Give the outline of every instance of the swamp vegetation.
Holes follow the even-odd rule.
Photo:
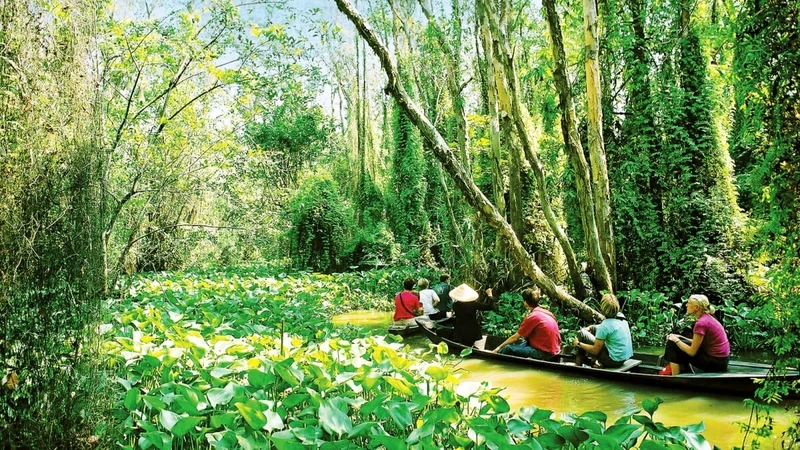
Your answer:
[[[253,0],[0,0],[0,448],[491,448],[703,448],[702,424],[679,426],[658,423],[658,398],[642,402],[641,411],[612,422],[599,411],[577,411],[560,418],[534,406],[511,412],[499,386],[463,392],[442,347],[416,350],[377,332],[330,325],[331,315],[362,309],[387,309],[404,276],[437,279],[440,273],[501,294],[496,309],[483,318],[488,333],[509,334],[519,319],[518,291],[533,284],[542,289],[566,336],[598,318],[597,295],[610,290],[621,298],[637,346],[658,346],[683,317],[675,303],[701,292],[720,310],[735,352],[760,351],[780,369],[800,365],[800,6],[796,0],[543,0],[539,2],[508,0]],[[773,433],[769,410],[799,386],[767,382],[754,399],[743,447],[756,447]],[[797,425],[780,437],[785,446],[800,445]]]

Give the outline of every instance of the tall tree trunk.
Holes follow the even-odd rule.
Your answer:
[[[588,140],[592,179],[592,191],[594,202],[595,215],[598,231],[599,245],[613,285],[616,285],[616,269],[609,183],[603,134],[602,95],[599,63],[598,59],[599,55],[598,21],[595,0],[584,0],[585,52],[585,65],[588,108]]]
[[[555,7],[554,0],[543,0],[543,4],[550,31],[554,64],[554,77],[559,96],[562,132],[565,144],[574,173],[589,261],[599,288],[613,292],[613,285],[609,271],[602,254],[595,212],[589,166],[585,158],[577,126],[577,120],[569,82],[566,71],[566,60],[560,23]]]
[[[560,225],[557,217],[552,208],[546,185],[544,166],[539,158],[538,141],[535,137],[536,133],[529,129],[530,115],[522,100],[521,94],[514,64],[510,51],[504,43],[498,41],[497,52],[501,64],[497,69],[503,72],[508,86],[508,97],[510,101],[510,113],[526,157],[532,169],[537,188],[537,194],[547,223],[564,253],[567,265],[567,270],[578,298],[583,299],[588,295],[582,282],[576,256],[568,237]],[[500,26],[496,21],[490,5],[485,5],[485,20],[492,30],[500,30]],[[499,35],[499,31],[494,32]]]
[[[484,53],[486,72],[487,105],[489,116],[492,177],[492,184],[495,204],[501,216],[506,217],[505,181],[501,163],[502,159],[502,152],[500,138],[500,121],[499,116],[498,93],[494,63],[494,54],[491,33],[485,17],[485,11],[483,1],[479,0],[476,5],[480,22],[480,39]],[[503,249],[498,240],[494,255],[499,258],[503,258]]]
[[[450,149],[447,143],[417,105],[410,98],[402,84],[397,70],[385,46],[379,42],[373,30],[355,10],[347,0],[336,0],[338,8],[349,18],[363,38],[367,41],[378,57],[388,78],[386,90],[393,95],[402,109],[417,127],[422,135],[429,141],[436,156],[453,179],[467,200],[483,217],[489,226],[495,229],[507,244],[514,259],[523,269],[525,274],[531,278],[542,290],[547,295],[586,320],[600,320],[603,316],[596,311],[574,298],[550,279],[534,262],[509,225],[493,205],[467,175],[463,167]]]

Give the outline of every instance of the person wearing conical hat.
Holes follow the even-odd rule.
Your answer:
[[[561,341],[560,333],[557,321],[553,313],[539,306],[540,292],[537,287],[523,290],[522,297],[525,305],[530,312],[524,319],[517,332],[492,351],[492,352],[543,360],[553,360],[560,351]],[[518,340],[522,340],[521,344],[516,344]]]
[[[477,315],[478,311],[492,310],[492,304],[477,301],[480,296],[476,291],[466,284],[462,284],[457,287],[450,290],[449,296],[453,301],[453,312],[455,317],[454,332],[454,340],[466,346],[471,346],[477,341],[482,339],[482,331],[480,321]],[[492,298],[492,290],[487,288],[486,293],[489,298]]]

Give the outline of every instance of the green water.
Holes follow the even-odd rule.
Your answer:
[[[610,421],[640,408],[643,400],[659,397],[664,400],[655,415],[655,419],[669,426],[695,424],[703,421],[707,429],[703,434],[712,444],[724,449],[742,445],[743,433],[738,422],[747,422],[750,416],[750,409],[744,406],[743,399],[737,397],[680,390],[668,390],[639,385],[608,382],[598,378],[567,376],[559,373],[519,366],[475,359],[464,359],[456,363],[455,370],[463,382],[476,383],[486,381],[497,387],[503,387],[505,396],[513,410],[531,406],[554,411],[557,415],[570,412],[577,413],[593,410],[603,411],[608,415]],[[392,321],[392,312],[357,311],[348,314],[335,317],[333,323],[380,329],[388,327]],[[776,406],[772,414],[776,424],[775,429],[778,433],[786,429],[792,421],[792,414],[785,411],[786,407],[800,408],[800,402],[795,401]],[[421,336],[412,336],[405,339],[410,345],[424,347],[428,346],[428,340]],[[778,439],[773,442],[762,442],[763,448],[782,448]]]

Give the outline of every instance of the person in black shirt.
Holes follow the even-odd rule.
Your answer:
[[[478,302],[479,294],[468,285],[463,284],[450,291],[449,296],[453,301],[453,310],[455,317],[454,333],[453,340],[467,346],[473,346],[475,342],[482,339],[482,331],[480,321],[477,315],[478,311],[492,310],[493,305],[492,290],[487,288],[486,292],[489,302]]]

